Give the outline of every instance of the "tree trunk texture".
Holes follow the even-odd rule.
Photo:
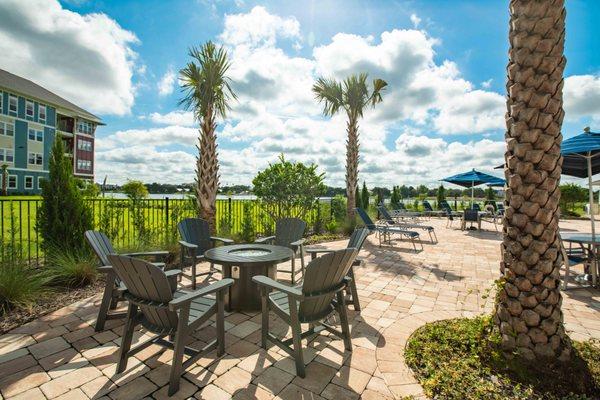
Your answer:
[[[358,141],[358,126],[357,119],[350,117],[347,126],[347,133],[348,135],[346,147],[346,182],[347,204],[347,215],[350,220],[353,220],[355,215],[356,199],[356,190],[358,183],[359,142]]]
[[[210,108],[203,118],[201,125],[198,149],[199,153],[196,166],[196,196],[198,209],[200,218],[207,220],[212,234],[216,227],[216,198],[219,184],[217,143],[216,142],[216,126],[214,114]]]
[[[504,220],[501,270],[504,276],[504,286],[499,290],[494,321],[502,334],[502,345],[505,350],[530,360],[568,361],[571,351],[569,339],[565,335],[561,306],[560,279],[559,272],[561,261],[558,233],[560,191],[558,187],[562,168],[560,149],[562,140],[561,129],[564,114],[562,92],[563,88],[565,21],[564,0],[510,0],[509,62],[507,68],[507,97],[505,172],[507,182],[506,199],[506,212]]]

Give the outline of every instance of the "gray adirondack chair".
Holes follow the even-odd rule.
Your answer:
[[[217,348],[218,357],[224,353],[225,343],[224,314],[224,294],[233,283],[233,279],[224,279],[205,287],[192,292],[177,291],[172,286],[165,272],[156,266],[143,260],[124,256],[110,255],[109,259],[114,269],[127,288],[124,292],[124,296],[129,302],[116,372],[121,373],[126,369],[128,358],[155,343],[174,350],[170,372],[169,397],[178,391],[181,374],[202,356]],[[217,338],[199,350],[186,346],[191,334],[216,314]],[[139,324],[156,335],[131,349],[132,338],[135,328]],[[184,354],[190,357],[184,362]],[[174,337],[173,341],[165,339]]]
[[[307,225],[306,222],[298,218],[282,218],[276,222],[275,235],[261,238],[256,240],[255,243],[267,243],[287,247],[291,249],[294,253],[294,256],[291,261],[291,281],[293,285],[295,282],[295,259],[299,253],[300,257],[301,269],[302,278],[304,275],[305,263],[304,258],[305,254],[303,245],[305,241],[303,237]],[[281,271],[287,273],[289,271]]]
[[[125,289],[125,287],[112,268],[108,259],[109,254],[115,254],[116,252],[109,238],[103,233],[98,231],[88,230],[84,235],[88,243],[100,261],[102,265],[98,268],[99,272],[106,274],[106,281],[102,299],[95,327],[95,331],[102,331],[107,319],[123,318],[126,314],[122,312],[109,312],[117,307],[119,301],[123,300],[122,294]],[[167,251],[152,251],[150,252],[128,253],[127,255],[135,257],[150,257],[156,259],[163,259],[170,253]],[[154,262],[155,265],[161,268],[165,266],[164,262]],[[168,274],[173,277],[173,272]]]
[[[358,252],[355,248],[349,248],[335,251],[324,255],[311,261],[306,268],[304,280],[302,286],[296,287],[283,284],[265,276],[254,276],[253,281],[261,287],[262,309],[262,326],[261,339],[262,347],[266,349],[268,341],[273,343],[289,354],[294,357],[297,375],[303,378],[306,376],[301,340],[325,330],[343,339],[346,350],[352,351],[350,331],[343,292],[348,284],[347,274]],[[281,340],[269,332],[269,314],[270,310],[290,326],[292,331],[292,338],[285,340]],[[323,321],[336,310],[340,316],[341,332]],[[301,331],[301,323],[309,323],[309,328],[306,332]]]
[[[359,297],[358,295],[353,268],[362,264],[362,260],[357,258],[352,264],[348,272],[348,278],[350,279],[348,283],[347,291],[350,295],[350,299],[346,299],[346,304],[352,304],[356,312],[361,310]],[[370,232],[368,228],[362,227],[364,228],[358,228],[354,230],[347,244],[346,248],[353,248],[360,252],[361,248]],[[323,248],[306,248],[305,252],[311,255],[311,259],[315,259],[317,256],[335,251],[335,250]]]
[[[181,268],[183,269],[188,262],[191,266],[191,275],[183,275],[190,278],[192,282],[192,289],[196,289],[196,276],[211,275],[217,271],[211,262],[208,272],[197,274],[197,263],[204,259],[204,252],[209,249],[215,247],[217,242],[225,244],[231,244],[235,242],[230,239],[211,236],[210,231],[209,223],[205,220],[198,218],[186,218],[179,222],[177,226],[182,240],[179,241],[181,251],[180,256]]]

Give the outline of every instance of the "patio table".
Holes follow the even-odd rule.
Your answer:
[[[228,311],[257,311],[261,309],[261,298],[258,285],[252,281],[253,276],[263,275],[276,280],[277,270],[277,264],[288,261],[294,256],[291,249],[282,246],[259,244],[241,244],[237,245],[221,246],[207,250],[204,254],[205,260],[223,266],[223,278],[234,278],[234,284],[230,287],[229,294],[225,296],[225,306]]]
[[[563,242],[577,243],[585,246],[589,248],[593,254],[592,267],[592,285],[595,286],[597,281],[598,255],[598,250],[600,247],[600,235],[593,235],[590,233],[578,233],[560,233],[561,238]]]

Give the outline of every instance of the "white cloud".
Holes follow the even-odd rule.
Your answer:
[[[600,75],[575,75],[566,78],[564,85],[564,98],[565,118],[571,121],[576,121],[583,117],[591,117],[595,123],[600,124]]]
[[[196,126],[197,124],[194,118],[194,115],[192,111],[175,110],[165,114],[161,114],[156,112],[150,114],[148,117],[149,120],[157,124],[164,125],[173,125],[189,127]]]
[[[493,80],[494,79],[489,79],[487,80],[482,82],[481,85],[482,88],[489,89],[491,87]]]
[[[172,94],[174,90],[176,79],[176,74],[173,68],[169,67],[165,73],[161,78],[157,84],[159,96],[164,96]]]
[[[136,55],[131,46],[138,43],[135,34],[122,28],[117,22],[104,14],[98,13],[82,15],[62,8],[57,0],[34,0],[28,1],[4,0],[0,4],[0,68],[32,80],[94,113],[123,115],[129,113],[134,102],[135,92],[132,80]]]
[[[421,18],[420,18],[415,14],[414,13],[410,15],[410,19],[413,24],[414,28],[418,28],[421,22]]]

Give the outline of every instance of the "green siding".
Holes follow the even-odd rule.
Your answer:
[[[15,168],[27,168],[27,134],[28,125],[25,121],[15,120]]]
[[[53,127],[56,127],[56,109],[53,107],[46,105],[46,112],[47,118],[46,116],[47,121],[46,124]]]
[[[47,172],[33,171],[28,171],[14,170],[9,167],[9,175],[15,175],[17,178],[17,189],[8,189],[8,194],[40,194],[42,190],[38,190],[38,180],[40,177],[45,178],[49,177]],[[33,176],[33,189],[25,189],[25,176]]]
[[[49,162],[51,149],[55,139],[55,129],[44,127],[44,142],[43,163],[44,161],[43,167],[45,170],[49,170]]]
[[[18,114],[17,116],[22,119],[25,119],[25,98],[20,96],[18,96]]]

